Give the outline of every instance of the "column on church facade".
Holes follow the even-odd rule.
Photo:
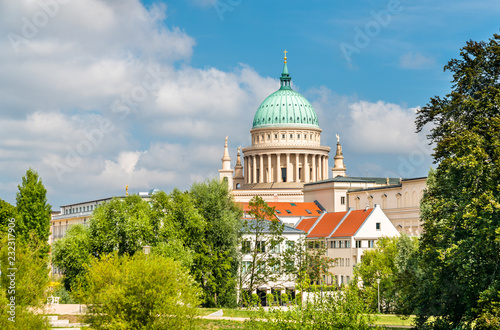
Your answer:
[[[280,161],[280,153],[277,153],[276,156],[276,182],[282,182],[281,170]]]
[[[312,175],[312,182],[316,182],[317,181],[316,176],[317,171],[316,164],[316,155],[314,154],[312,154],[312,170],[313,168]]]
[[[248,157],[244,156],[243,158],[244,164],[244,183],[248,183]]]
[[[309,158],[309,156],[306,152],[304,155],[304,182],[310,182],[310,172],[308,160]]]
[[[252,163],[253,168],[252,169],[252,173],[253,173],[252,177],[252,181],[253,183],[257,183],[257,170],[256,155],[252,155],[253,160]]]
[[[264,173],[263,158],[263,154],[259,154],[259,177],[258,182],[260,183],[264,182],[263,177],[264,179]]]
[[[288,153],[286,153],[286,181],[288,182],[292,182],[293,180],[290,169],[290,154]]]
[[[272,175],[273,177],[272,172],[271,155],[272,154],[267,154],[268,165],[268,169],[267,182],[272,182],[273,180]]]
[[[323,178],[323,171],[322,169],[323,159],[321,155],[318,155],[318,181],[322,180]]]
[[[299,163],[299,156],[300,156],[297,152],[295,155],[295,182],[300,182]]]
[[[325,157],[326,164],[325,169],[325,179],[328,179],[329,171],[329,166],[328,164],[329,158],[327,154]]]

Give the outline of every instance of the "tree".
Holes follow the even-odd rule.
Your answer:
[[[284,272],[289,280],[295,281],[296,287],[301,291],[307,290],[313,282],[314,283],[323,284],[323,275],[329,274],[329,270],[333,266],[335,259],[328,257],[326,253],[327,249],[326,245],[324,241],[305,241],[305,239],[301,239],[289,246],[283,253],[283,262]]]
[[[242,210],[233,200],[229,192],[227,184],[217,179],[213,179],[204,183],[195,184],[191,187],[190,194],[193,198],[196,208],[205,221],[206,227],[202,239],[199,240],[194,257],[193,274],[202,287],[205,306],[236,306],[236,280],[238,268],[238,253],[237,248],[241,232],[242,221],[241,223]]]
[[[16,208],[12,205],[11,204],[0,199],[0,234],[8,232],[7,231],[7,227],[10,220],[17,217]]]
[[[79,294],[88,308],[87,320],[94,328],[111,329],[181,329],[194,328],[197,311],[199,290],[185,268],[178,262],[160,255],[150,255],[146,256],[140,253],[133,256],[124,255],[120,256],[115,252],[99,259],[94,259],[87,267],[85,278],[79,290]]]
[[[500,35],[496,34],[487,42],[470,41],[461,49],[460,58],[450,60],[444,69],[453,73],[452,91],[443,98],[436,96],[418,112],[416,123],[418,132],[422,131],[425,126],[431,124],[429,139],[435,146],[433,156],[438,167],[428,175],[427,190],[421,202],[421,217],[424,229],[420,244],[422,279],[415,312],[419,317],[419,324],[429,323],[436,328],[470,328],[485,308],[499,301],[498,295],[482,295],[486,292],[497,292],[500,287],[500,242],[499,238],[500,214],[500,150]]]
[[[275,207],[269,207],[265,201],[259,196],[255,196],[249,203],[250,210],[249,213],[252,218],[244,221],[243,230],[242,254],[248,255],[251,261],[241,261],[239,276],[240,297],[243,297],[243,290],[252,294],[256,287],[271,281],[275,281],[282,276],[281,267],[281,257],[279,253],[279,247],[284,240],[283,234],[284,225],[275,217]]]
[[[0,329],[50,329],[47,319],[40,314],[35,314],[33,309],[42,309],[46,298],[45,293],[48,287],[48,273],[46,259],[40,258],[41,250],[45,249],[46,242],[40,242],[34,231],[31,235],[28,240],[12,239],[15,235],[15,227],[8,227],[12,228],[8,234],[0,234]]]
[[[151,244],[154,240],[155,225],[154,218],[152,214],[150,205],[138,195],[131,195],[124,198],[114,198],[110,201],[101,205],[94,210],[92,218],[89,224],[89,235],[91,238],[91,250],[94,256],[100,256],[117,250],[120,255],[125,254],[132,255],[138,251],[142,250],[142,246]]]
[[[54,266],[64,270],[64,277],[63,281],[65,289],[69,291],[77,282],[79,278],[85,271],[85,265],[89,263],[91,258],[91,238],[89,234],[89,229],[85,226],[81,224],[77,224],[70,227],[64,237],[53,244],[52,261]]]
[[[390,312],[399,314],[407,311],[411,314],[413,293],[418,290],[418,282],[419,271],[417,254],[418,248],[418,239],[404,234],[397,237],[382,237],[377,241],[375,249],[364,251],[362,261],[355,268],[354,284],[359,279],[363,283],[357,290],[372,311],[378,310],[378,292],[380,289],[380,296],[381,312],[388,313]],[[377,283],[377,279],[380,279],[380,283]]]
[[[41,242],[47,242],[50,234],[51,205],[47,203],[46,190],[42,183],[42,181],[37,172],[30,168],[22,179],[22,185],[18,185],[19,192],[16,194],[17,210],[18,215],[17,230],[18,236],[28,240],[31,231],[35,232]]]
[[[394,311],[396,302],[397,293],[397,270],[394,262],[397,254],[397,242],[398,238],[382,237],[377,241],[376,248],[372,250],[368,250],[364,252],[362,261],[355,269],[355,278],[359,276],[362,281],[362,287],[360,290],[367,304],[372,311],[377,311],[378,307],[378,290],[380,290],[380,297],[381,311],[386,313]],[[380,283],[376,282],[380,278]]]

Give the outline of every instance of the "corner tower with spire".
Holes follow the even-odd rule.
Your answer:
[[[222,169],[219,170],[220,177],[221,181],[226,181],[230,191],[233,187],[233,176],[234,170],[231,169],[231,159],[229,155],[228,146],[228,136],[226,136],[225,140],[224,153],[222,159],[221,158],[222,164]]]

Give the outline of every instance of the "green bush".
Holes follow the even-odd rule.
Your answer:
[[[78,291],[88,309],[86,321],[96,328],[103,329],[178,329],[193,328],[195,324],[200,291],[194,284],[187,269],[183,268],[178,262],[160,255],[151,255],[147,257],[140,253],[130,257],[126,255],[120,257],[115,253],[91,262],[87,269],[87,273]]]
[[[268,306],[272,306],[274,303],[274,298],[273,294],[270,294],[270,293],[266,295],[267,303]]]
[[[285,293],[284,292],[281,296],[282,301],[284,305],[287,305],[289,300],[288,295]]]
[[[326,295],[313,295],[312,299],[298,304],[294,307],[286,310],[278,309],[261,310],[257,315],[251,315],[251,320],[245,323],[245,329],[257,330],[258,329],[272,330],[291,329],[341,329],[354,330],[363,329],[374,329],[369,325],[374,323],[374,318],[369,314],[364,302],[359,297],[354,290],[347,289]],[[261,321],[266,319],[266,323]]]

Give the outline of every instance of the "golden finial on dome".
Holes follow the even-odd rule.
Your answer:
[[[285,49],[284,54],[285,54],[284,59],[284,63],[287,63],[287,56],[286,55],[288,51]]]
[[[126,196],[130,195],[128,193],[128,187],[130,186],[126,185],[125,189],[126,187]]]

